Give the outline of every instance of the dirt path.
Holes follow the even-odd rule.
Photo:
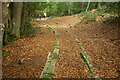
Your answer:
[[[118,77],[119,66],[118,41],[119,43],[118,29],[117,25],[111,24],[102,24],[99,22],[93,22],[89,21],[88,24],[84,23],[79,23],[80,19],[75,15],[73,16],[69,16],[61,17],[45,20],[44,21],[44,22],[52,27],[61,34],[60,35],[59,37],[58,37],[60,41],[60,56],[57,62],[55,70],[55,78],[90,78],[94,77],[99,78],[97,77],[104,78],[114,78]],[[8,52],[12,55],[8,57],[4,56],[3,59],[3,77],[6,78],[39,78],[42,71],[45,65],[46,60],[48,53],[53,51],[54,47],[54,43],[56,42],[56,38],[54,33],[44,27],[46,26],[42,24],[41,21],[34,21],[36,22],[31,22],[45,28],[39,28],[35,37],[31,37],[23,38],[18,40],[12,45],[7,46],[3,48],[3,50]],[[82,51],[78,46],[76,43],[71,42],[71,41],[75,41],[77,38],[83,46],[86,50],[86,51],[91,57],[90,63],[95,67],[96,72],[92,73],[89,73],[89,70],[87,66],[84,62],[80,54]],[[19,60],[21,60],[24,59],[23,63],[22,64],[18,64]]]

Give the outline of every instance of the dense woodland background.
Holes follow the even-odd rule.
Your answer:
[[[35,18],[37,18],[39,14],[41,14],[43,18],[43,13],[48,13],[46,14],[52,17],[50,18],[60,16],[64,16],[76,14],[84,15],[86,16],[85,18],[89,20],[90,19],[95,19],[98,15],[105,16],[103,15],[109,13],[114,14],[118,14],[118,3],[114,2],[115,3],[107,3],[95,2],[91,2],[90,4],[86,2],[54,2],[43,2],[39,3],[33,2],[32,3],[30,2],[24,3],[26,2],[17,3],[19,2],[5,2],[7,3],[2,3],[2,8],[3,6],[2,13],[3,15],[2,20],[4,25],[3,27],[4,29],[2,33],[3,35],[3,45],[6,45],[11,42],[14,42],[14,40],[18,39],[23,35],[28,35],[35,32],[35,29],[31,26],[30,21]],[[86,12],[94,9],[97,9],[98,12],[95,14],[88,13]],[[86,13],[83,13],[84,12]]]

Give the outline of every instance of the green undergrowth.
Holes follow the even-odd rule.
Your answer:
[[[35,28],[30,24],[26,24],[26,27],[21,31],[21,35],[24,35],[29,36],[30,34],[34,34],[36,32],[36,28]]]
[[[1,52],[0,53],[2,56],[11,56],[10,53],[3,51]]]
[[[21,34],[22,35],[28,36],[32,34],[35,35],[37,31],[37,29],[40,29],[44,27],[40,26],[34,26],[36,25],[32,26],[31,24],[29,24],[27,25],[26,26],[22,31]],[[32,37],[33,37],[33,36],[32,35]]]
[[[99,19],[103,20],[104,23],[105,21],[108,22],[110,21],[106,20],[109,19],[111,19],[111,16],[116,15],[116,13],[111,11],[107,9],[107,6],[103,6],[96,9],[94,9],[90,11],[85,12],[87,11],[81,12],[78,16],[78,17],[82,17],[84,19],[82,20],[91,21],[96,21],[96,18],[100,16],[101,18]],[[105,17],[107,16],[105,15],[109,15],[110,16]],[[108,18],[106,19],[104,18]]]
[[[109,24],[116,23],[120,22],[119,21],[118,17],[114,17],[112,16],[107,18],[106,18],[101,22],[104,24],[108,23]]]
[[[94,14],[90,12],[83,12],[77,16],[82,17],[83,17],[83,20],[89,21],[90,20],[95,21],[95,20],[98,15],[96,14]]]
[[[3,38],[3,47],[6,45],[13,44],[16,39],[17,41],[18,37],[16,35],[11,33],[11,31],[13,30],[9,29],[8,30],[7,29],[5,33],[8,35],[5,35],[4,33]],[[6,36],[6,40],[5,38]]]

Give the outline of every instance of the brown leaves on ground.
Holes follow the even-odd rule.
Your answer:
[[[54,29],[60,33],[59,37],[58,38],[60,41],[60,52],[58,61],[57,61],[55,70],[54,74],[56,75],[55,78],[93,78],[91,77],[99,78],[97,77],[104,78],[114,78],[118,77],[119,63],[118,44],[119,40],[118,33],[118,28],[116,25],[112,24],[111,25],[107,24],[102,24],[99,22],[88,22],[88,24],[81,23],[77,23],[81,20],[76,16],[65,16],[67,17],[62,17],[50,19],[48,20],[44,20],[45,23],[51,25]],[[56,40],[55,34],[53,33],[49,30],[45,28],[39,28],[35,37],[28,37],[22,38],[16,41],[15,42],[14,44],[4,47],[3,50],[10,53],[12,55],[10,56],[3,56],[3,66],[2,64],[3,70],[3,78],[39,78],[41,73],[43,69],[44,68],[48,53],[53,51],[54,47],[54,44]],[[97,72],[91,73],[89,73],[89,71],[88,67],[84,62],[80,54],[82,51],[78,46],[76,43],[70,42],[72,41],[76,41],[74,40],[79,39],[80,42],[86,50],[87,54],[89,54],[91,58],[90,62],[94,67],[96,71]],[[36,22],[31,22],[37,25],[45,27],[40,22],[40,21]],[[22,62],[20,65],[19,62],[20,59]],[[72,25],[72,27],[71,28],[67,25]],[[40,32],[43,31],[42,33]]]

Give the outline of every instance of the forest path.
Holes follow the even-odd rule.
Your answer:
[[[58,61],[57,61],[55,70],[54,74],[56,75],[55,78],[90,78],[94,77],[107,78],[114,78],[118,76],[118,72],[117,74],[119,64],[118,43],[118,29],[116,25],[110,24],[112,25],[106,24],[102,24],[99,22],[94,22],[90,21],[86,23],[80,23],[80,18],[77,17],[77,15],[72,15],[74,16],[70,16],[58,17],[56,18],[39,21],[33,21],[32,24],[35,24],[44,28],[38,29],[36,36],[33,37],[31,36],[17,40],[14,44],[4,47],[4,51],[8,52],[12,55],[8,57],[3,57],[3,77],[12,78],[39,78],[41,73],[43,69],[44,68],[48,53],[53,51],[54,47],[54,43],[56,42],[56,37],[54,33],[47,29],[45,25],[43,25],[42,21],[46,24],[47,24],[54,28],[60,35],[57,37],[60,41],[60,53]],[[76,43],[71,42],[71,41],[75,41],[77,38],[86,50],[87,54],[89,54],[91,58],[90,62],[94,67],[96,71],[97,72],[91,73],[89,73],[89,70],[87,66],[84,62],[80,54],[82,51],[78,46]],[[18,64],[18,60],[24,60],[22,64]]]

